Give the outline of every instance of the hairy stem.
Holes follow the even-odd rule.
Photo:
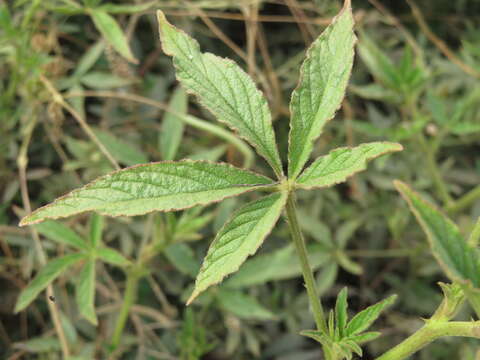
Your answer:
[[[119,316],[118,316],[114,331],[112,338],[112,348],[116,349],[120,343],[121,337],[132,306],[135,302],[137,294],[138,283],[141,277],[140,273],[134,268],[130,268],[127,274],[126,286],[123,298],[123,301]]]
[[[458,336],[476,338],[480,338],[480,321],[470,322],[431,321],[426,323],[423,327],[399,344],[376,359],[377,360],[401,360],[407,358],[427,345],[437,339],[444,336]]]
[[[290,193],[286,206],[286,212],[292,238],[295,245],[300,262],[307,292],[312,309],[317,329],[327,334],[327,327],[323,309],[316,287],[315,281],[309,262],[304,239],[300,229],[297,217],[294,198],[292,193]]]

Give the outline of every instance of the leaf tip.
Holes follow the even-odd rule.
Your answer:
[[[41,222],[41,220],[37,219],[36,220],[34,216],[32,212],[31,214],[26,216],[22,218],[18,225],[20,227],[21,227],[32,225]]]
[[[200,293],[200,292],[195,289],[194,291],[188,299],[186,303],[186,306],[189,306],[195,299]]]
[[[394,185],[397,190],[402,196],[403,197],[405,197],[406,194],[410,189],[408,185],[400,180],[396,179],[393,182]]]
[[[162,10],[157,10],[156,14],[157,16],[157,20],[159,23],[159,24],[164,21],[166,21],[166,19],[165,15]]]
[[[396,152],[403,151],[404,149],[404,148],[402,144],[398,143],[390,143],[392,144],[392,149],[390,150]]]
[[[14,308],[13,314],[17,314],[21,311],[23,310],[24,306],[23,307],[17,299],[17,302]]]

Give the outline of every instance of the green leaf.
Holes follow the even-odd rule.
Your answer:
[[[395,301],[397,296],[393,295],[384,300],[373,305],[356,314],[348,324],[346,328],[346,336],[350,337],[351,336],[356,335],[367,329],[380,315],[383,310],[388,307],[392,305]]]
[[[345,286],[341,291],[337,297],[335,308],[335,312],[336,326],[338,328],[340,337],[343,337],[348,318],[347,310],[348,308],[347,298],[348,294],[348,290]]]
[[[106,12],[99,9],[90,9],[89,13],[96,27],[109,44],[124,57],[124,58],[133,63],[138,63],[138,61],[133,55],[128,44],[127,38],[114,18]]]
[[[265,254],[260,254],[247,260],[239,270],[224,283],[227,287],[238,288],[249,287],[253,285],[263,284],[270,281],[275,281],[294,278],[302,275],[301,265],[292,245],[289,245],[272,252]],[[310,265],[312,270],[316,270],[326,262],[331,256],[324,247],[317,244],[307,246],[307,251]]]
[[[96,250],[96,255],[97,253],[98,258],[105,262],[115,265],[120,266],[125,266],[131,263],[130,262],[130,261],[117,251],[111,248],[105,247],[103,247]]]
[[[297,181],[297,187],[304,189],[308,189],[331,186],[343,182],[349,177],[365,169],[368,161],[387,153],[396,151],[400,151],[404,148],[400,144],[385,142],[371,142],[352,148],[338,148],[330,152],[328,155],[320,157],[309,167],[301,174]]]
[[[265,158],[280,177],[283,173],[281,163],[276,144],[275,137],[271,121],[271,116],[266,99],[256,87],[251,78],[236,64],[232,60],[221,58],[210,53],[201,53],[198,43],[184,32],[177,29],[167,21],[163,13],[159,10],[157,14],[161,41],[164,52],[173,57],[177,77],[184,87],[198,97],[202,105],[209,109],[218,119],[236,131],[256,148],[259,154]]]
[[[175,114],[185,115],[187,112],[188,99],[186,93],[182,87],[178,86],[174,92],[168,106],[174,113],[170,112],[166,112],[163,119],[162,126],[159,136],[159,144],[163,160],[174,160],[181,142],[185,125],[184,122]]]
[[[327,344],[331,344],[331,340],[325,334],[320,331],[316,330],[304,330],[300,332],[300,335],[308,337],[315,340],[323,345]]]
[[[286,202],[287,198],[287,193],[275,193],[270,195],[249,203],[236,212],[232,217],[219,232],[210,247],[197,277],[193,293],[187,302],[189,304],[202,292],[209,287],[222,281],[225,276],[238,270],[240,266],[249,256],[254,254],[277,221]]]
[[[118,76],[114,74],[96,71],[92,71],[84,75],[80,80],[82,84],[88,87],[95,89],[110,89],[122,87],[129,85],[135,82],[135,79],[122,77]]]
[[[185,160],[176,162],[163,162],[146,164],[123,169],[101,177],[81,188],[77,189],[30,214],[21,221],[20,225],[34,224],[45,220],[66,217],[88,211],[95,211],[103,215],[116,216],[129,216],[140,215],[155,211],[170,211],[183,209],[198,205],[204,205],[246,192],[253,190],[264,185],[272,184],[271,180],[263,176],[225,164],[217,164],[198,161]]]
[[[454,223],[431,204],[422,198],[407,185],[399,181],[395,181],[395,186],[409,205],[411,209],[427,236],[433,254],[440,265],[450,279],[454,281],[456,280],[461,282],[470,281],[476,288],[480,287],[479,255],[477,250],[469,246]]]
[[[13,345],[14,348],[31,353],[37,354],[44,353],[50,353],[57,351],[61,351],[61,346],[57,336],[43,336],[39,337],[31,338],[29,340],[18,342]]]
[[[108,4],[102,5],[96,9],[100,9],[103,11],[113,14],[132,14],[142,12],[150,9],[153,5],[157,4],[157,1],[153,1],[145,3],[132,5]]]
[[[68,101],[73,107],[82,117],[83,118],[85,118],[85,97],[83,96],[84,90],[84,89],[80,84],[76,83],[68,90],[67,94],[73,93],[82,94],[81,96],[77,96],[71,97],[68,98]]]
[[[95,260],[90,258],[85,264],[82,270],[79,275],[78,281],[76,285],[76,301],[81,315],[93,324],[97,326],[97,319],[95,311],[94,303],[95,293]]]
[[[379,332],[368,332],[357,335],[355,335],[348,338],[358,344],[362,344],[373,340],[380,336],[382,334]]]
[[[332,118],[339,107],[344,97],[351,70],[353,64],[355,36],[353,30],[354,22],[350,4],[350,0],[346,0],[344,7],[334,20],[314,42],[307,51],[306,58],[300,70],[300,80],[297,88],[293,91],[290,106],[291,118],[289,140],[289,177],[295,179],[301,171],[304,165],[308,159],[313,148],[313,141],[319,137],[326,122]]]
[[[84,258],[86,256],[76,253],[78,254],[69,254],[52,260],[44,266],[26,288],[24,288],[20,294],[15,307],[15,314],[27,307],[38,295],[42,291],[63,272],[69,267],[78,261]]]
[[[194,278],[198,272],[200,268],[200,262],[196,259],[193,251],[190,247],[183,243],[174,243],[166,248],[164,253],[167,258],[174,267],[181,272]]]
[[[91,128],[99,140],[112,155],[116,159],[121,163],[130,166],[146,163],[148,160],[147,156],[141,151],[137,149],[137,148],[113,135],[109,132],[101,130],[97,128]]]
[[[223,289],[223,288],[218,292],[217,299],[222,307],[233,314],[243,319],[267,320],[271,320],[275,319],[275,315],[263,306],[253,297],[242,292],[238,290]]]
[[[104,226],[104,217],[95,213],[92,213],[90,217],[90,221],[89,228],[90,228],[89,237],[90,242],[94,248],[98,247],[102,240],[102,234]]]
[[[47,221],[34,227],[40,232],[39,233],[52,240],[61,244],[65,244],[73,247],[77,249],[85,250],[89,249],[87,242],[81,237],[76,233],[68,227],[59,222],[55,221]]]
[[[97,62],[104,50],[105,46],[104,42],[101,40],[94,45],[90,47],[87,51],[80,59],[76,66],[74,73],[74,77],[80,77],[88,72],[93,66]]]
[[[399,92],[401,80],[400,82],[398,67],[395,66],[390,59],[370,38],[366,33],[361,33],[360,40],[358,46],[359,55],[374,77],[377,80],[384,85]]]

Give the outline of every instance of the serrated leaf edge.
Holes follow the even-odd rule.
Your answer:
[[[420,216],[407,195],[407,192],[411,192],[415,196],[417,196],[422,203],[436,211],[443,216],[446,222],[449,223],[460,232],[457,226],[439,207],[424,199],[419,193],[414,190],[407,184],[399,180],[394,180],[393,182],[395,187],[400,194],[407,203],[409,208],[413,213],[417,221],[418,222],[427,238],[430,247],[431,249],[434,245],[429,232],[423,221],[420,221]],[[447,275],[451,280],[456,281],[462,284],[469,285],[473,286],[473,282],[469,279],[464,279],[452,274],[447,265],[443,261],[437,254],[436,251],[431,251],[436,260],[439,264],[442,269]]]
[[[215,116],[216,119],[230,128],[238,138],[240,138],[248,143],[256,149],[258,154],[264,158],[274,171],[280,180],[284,177],[283,169],[281,159],[278,150],[278,146],[276,142],[275,133],[272,128],[275,144],[275,152],[273,155],[272,159],[269,159],[257,150],[261,150],[259,145],[252,142],[251,140],[240,134],[239,129],[221,118]],[[176,27],[169,22],[164,14],[161,10],[157,10],[157,18],[159,23],[163,21],[176,30],[190,37],[195,44],[200,48],[199,42],[181,29]],[[209,52],[201,52],[201,55],[206,55],[221,59],[230,63],[237,67],[245,75],[250,78],[251,78],[236,62],[229,58],[224,58]],[[185,91],[189,94],[194,95],[198,102],[211,113],[214,114],[210,107],[205,104],[200,97],[193,91],[185,87]],[[169,52],[165,47],[162,40],[160,39],[162,49],[165,54],[173,58],[175,57],[173,53]],[[267,101],[263,92],[259,90],[255,85],[257,93],[260,93],[270,111]],[[159,26],[159,33],[162,38],[162,33],[161,26]],[[181,82],[175,73],[177,81]],[[177,67],[174,62],[173,64],[176,69]],[[273,163],[277,160],[278,164]],[[270,122],[272,124],[271,119]]]
[[[250,255],[251,256],[257,252],[260,247],[266,239],[270,234],[281,216],[283,210],[287,201],[288,197],[288,192],[286,191],[276,192],[280,193],[280,197],[277,201],[283,201],[282,208],[277,217],[272,223],[270,227],[265,233],[264,239],[258,246],[248,253],[247,258],[244,260],[246,261]],[[196,291],[196,281],[195,283],[195,287],[193,292],[190,296],[186,303],[187,306],[191,304],[195,298],[209,288],[222,282],[225,277],[238,271],[238,270],[243,263],[240,264],[228,274],[223,276],[221,279],[212,283],[206,288],[200,291]],[[216,234],[220,234],[223,230],[232,220],[236,218],[237,214],[245,207],[264,198],[260,198],[246,204],[232,214],[222,227]],[[201,272],[203,267],[203,263],[200,271]],[[272,194],[265,197],[275,195]]]
[[[111,172],[102,176],[79,188],[77,188],[57,198],[52,202],[35,210],[30,214],[26,216],[19,222],[19,227],[36,224],[42,222],[47,219],[57,219],[67,217],[72,215],[64,216],[57,216],[45,217],[41,219],[30,221],[27,219],[42,210],[49,207],[53,206],[58,202],[70,196],[72,193],[87,189],[95,184],[95,183],[115,174],[123,171],[141,167],[145,167],[153,165],[167,163],[171,164],[178,163],[207,163],[215,165],[225,165],[233,169],[240,170],[269,180],[272,183],[268,184],[248,185],[245,190],[238,194],[225,196],[217,200],[201,202],[190,206],[178,208],[172,208],[161,210],[157,210],[155,211],[164,212],[182,210],[194,207],[200,205],[205,205],[219,202],[227,198],[234,197],[247,192],[253,191],[262,187],[275,185],[274,181],[270,178],[249,170],[236,167],[228,163],[222,162],[214,162],[203,160],[197,160],[185,159],[178,161],[162,161],[136,165]],[[126,214],[120,214],[113,215],[90,209],[85,210],[74,214],[77,215],[90,211],[95,211],[102,215],[113,217],[126,216]],[[152,211],[146,211],[137,215],[143,215]]]
[[[405,149],[401,144],[393,142],[383,141],[381,142],[374,142],[380,144],[396,146],[396,148],[388,149],[371,157],[369,157],[362,161],[363,162],[362,167],[355,171],[350,174],[347,178],[353,176],[358,173],[366,170],[369,161],[373,160],[387,154],[397,152],[403,151]],[[295,182],[295,188],[299,189],[308,190],[320,188],[328,188],[344,182],[347,180],[340,180],[328,185],[305,185],[300,182]],[[332,150],[333,151],[348,149],[348,150],[352,150],[362,145],[369,144],[365,143],[357,146],[351,146],[339,147]],[[309,166],[296,178],[299,180],[305,172],[311,166]],[[328,153],[322,156],[321,157],[330,155]],[[313,160],[316,161],[317,159]]]
[[[293,95],[301,87],[304,76],[304,65],[307,59],[312,56],[313,49],[317,40],[323,36],[324,32],[322,32],[318,38],[313,42],[307,50],[305,58],[300,69],[300,73],[299,78],[297,85],[293,91],[290,100],[290,104],[292,103]],[[340,12],[333,18],[331,22],[328,26],[329,27],[336,23],[341,16],[347,11],[352,12],[351,4],[351,0],[345,0],[344,5]],[[305,168],[305,163],[298,169],[292,169],[296,175],[293,175],[293,179],[297,179]],[[331,120],[335,117],[337,112],[341,107],[343,100],[342,100],[337,107],[333,113],[331,117],[325,120],[324,126]],[[288,138],[288,149],[290,149],[292,136],[291,135],[293,127],[294,126],[290,125],[289,135]],[[353,38],[352,49],[354,49],[358,39],[354,33]],[[288,176],[291,177],[290,170],[290,153],[288,156]],[[347,71],[350,75],[353,67],[353,60],[352,63]],[[348,85],[347,83],[343,92],[344,94],[343,98],[345,97],[346,92]],[[312,143],[317,140],[319,136],[315,136],[311,141]],[[310,158],[311,154],[306,158]],[[291,124],[291,117],[290,120],[290,124]],[[353,12],[352,15],[353,18]]]

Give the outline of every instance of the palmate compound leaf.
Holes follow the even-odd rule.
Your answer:
[[[247,258],[255,253],[278,219],[286,203],[288,194],[285,191],[267,196],[249,203],[237,211],[219,232],[210,247],[197,277],[194,290],[191,296],[187,302],[189,304],[202,292],[212,285],[219,283],[226,276],[236,271]]]
[[[354,21],[351,8],[350,0],[346,0],[344,7],[334,20],[314,42],[307,51],[306,58],[300,70],[300,80],[297,88],[293,91],[290,105],[291,115],[289,142],[289,169],[288,173],[290,178],[295,179],[301,171],[309,157],[313,147],[313,141],[319,137],[326,122],[332,118],[342,102],[353,64],[355,36],[353,30]]]
[[[314,161],[312,165],[305,170],[296,181],[299,188],[306,189],[331,186],[344,181],[349,177],[365,169],[368,161],[388,153],[402,150],[403,148],[400,144],[387,142],[373,142],[360,145],[353,148],[337,148],[325,156],[320,157]]]
[[[475,288],[480,288],[480,278],[479,255],[477,249],[470,247],[464,239],[456,225],[446,216],[436,209],[436,207],[423,199],[407,185],[399,181],[395,181],[395,186],[409,205],[417,220],[426,234],[433,254],[438,262],[449,278],[453,281],[459,281],[464,283],[469,280]]]
[[[188,91],[195,94],[199,99],[201,104],[207,108],[221,121],[225,123],[256,148],[258,153],[268,161],[278,176],[282,176],[283,172],[271,120],[271,116],[266,99],[256,87],[251,78],[236,64],[232,60],[221,58],[210,53],[201,53],[198,42],[169,23],[162,12],[158,10],[159,31],[163,49],[166,54],[172,56],[177,78]]]
[[[337,297],[335,308],[335,312],[331,311],[329,315],[328,333],[318,330],[310,330],[302,331],[301,335],[309,337],[331,348],[335,349],[342,359],[352,359],[353,352],[362,357],[362,350],[359,345],[372,340],[381,334],[377,332],[365,332],[380,315],[383,310],[392,305],[396,298],[395,294],[359,312],[348,323],[348,313],[347,315],[348,304],[347,299],[348,295],[347,288],[343,288]]]
[[[201,161],[184,160],[176,162],[162,162],[145,164],[123,169],[101,177],[81,188],[75,190],[64,196],[57,199],[52,203],[36,210],[20,222],[21,226],[40,222],[45,220],[66,217],[88,211],[95,211],[103,215],[116,216],[130,216],[139,215],[154,211],[169,211],[178,210],[219,201],[225,198],[237,195],[267,185],[272,184],[272,180],[263,176],[225,164],[218,164]]]

